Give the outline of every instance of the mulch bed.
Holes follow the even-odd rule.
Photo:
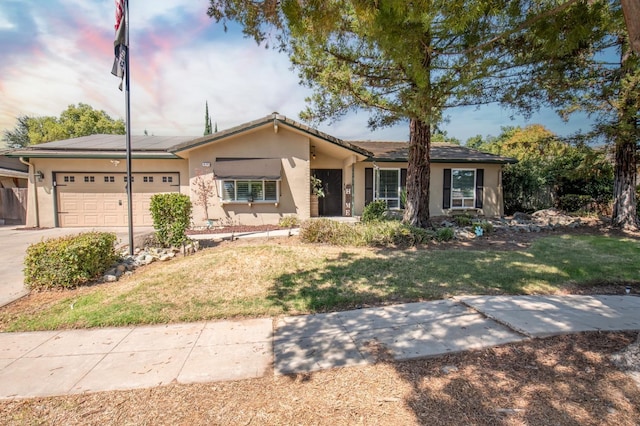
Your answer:
[[[370,366],[328,370],[314,373],[275,377],[271,374],[259,379],[231,382],[185,385],[173,384],[156,388],[0,402],[0,417],[5,425],[42,424],[89,425],[116,424],[159,425],[286,425],[290,424],[309,425],[527,425],[638,425],[640,417],[640,389],[628,375],[616,368],[609,357],[633,342],[636,337],[634,333],[585,333],[529,341],[486,349],[406,362],[390,362],[382,354],[378,363]]]

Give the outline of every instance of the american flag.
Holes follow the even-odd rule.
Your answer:
[[[125,0],[115,0],[116,11],[115,12],[115,31],[114,52],[115,56],[112,68],[112,74],[120,78],[121,82],[119,87],[122,91],[122,81],[124,77],[127,51],[126,28],[126,21],[124,12],[125,10]]]

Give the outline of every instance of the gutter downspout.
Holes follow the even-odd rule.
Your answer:
[[[35,168],[29,161],[25,161],[24,157],[19,157],[19,161],[23,164],[27,165],[29,168],[30,175],[32,179],[33,185],[34,200],[35,216],[35,227],[40,229],[39,212],[38,193],[37,184],[37,180],[35,174]]]

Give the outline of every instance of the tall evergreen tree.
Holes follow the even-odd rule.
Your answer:
[[[212,133],[211,120],[209,113],[208,104],[206,100],[205,107],[205,126],[204,135],[209,135]]]
[[[599,130],[606,130],[616,144],[616,189],[614,223],[623,226],[635,226],[635,154],[638,137],[638,58],[630,54],[628,36],[621,33],[621,6],[617,0],[448,0],[421,0],[409,2],[405,0],[340,0],[327,2],[318,0],[210,0],[209,15],[219,21],[233,20],[242,23],[244,33],[260,43],[275,40],[278,48],[288,53],[303,82],[313,89],[309,107],[300,115],[306,120],[322,120],[339,117],[360,107],[371,112],[370,126],[374,128],[409,120],[410,144],[405,222],[425,227],[429,216],[429,151],[432,128],[439,123],[446,108],[500,101],[529,114],[545,103],[570,111],[581,108],[601,117]],[[618,47],[620,64],[612,66],[601,60],[609,50]]]
[[[318,0],[259,1],[249,0],[211,0],[208,14],[218,21],[236,20],[242,24],[245,33],[261,44],[268,39],[278,41],[277,46],[288,53],[303,82],[314,90],[308,107],[300,116],[312,122],[339,117],[357,108],[371,112],[369,124],[373,129],[408,120],[410,132],[409,162],[407,176],[407,198],[404,221],[423,228],[429,224],[430,151],[432,128],[442,120],[444,110],[451,107],[482,104],[498,100],[500,82],[495,81],[499,72],[508,69],[509,59],[492,43],[477,49],[472,48],[494,37],[496,31],[501,31],[510,10],[510,1],[454,0],[447,1],[421,0],[409,2],[405,0],[344,0],[327,2]]]

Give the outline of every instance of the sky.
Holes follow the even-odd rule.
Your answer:
[[[144,134],[180,136],[202,136],[205,123],[204,115],[206,101],[213,122],[222,130],[278,112],[297,121],[310,91],[301,85],[285,54],[259,46],[251,39],[244,38],[236,26],[227,32],[205,13],[210,0],[132,0],[130,4],[131,128],[134,135]],[[116,118],[125,117],[125,95],[118,89],[119,79],[112,75],[115,8],[113,0],[0,0],[0,45],[2,52],[0,63],[0,131],[15,128],[18,116],[58,116],[71,104],[85,103]],[[440,126],[448,135],[464,141],[475,135],[500,135],[501,127],[541,123],[562,137],[590,127],[584,116],[563,123],[551,110],[543,110],[526,121],[495,105],[447,110],[448,122]],[[347,140],[408,140],[408,123],[371,132],[366,126],[368,113],[363,111],[348,115],[332,123],[322,123],[314,127],[336,137]]]

